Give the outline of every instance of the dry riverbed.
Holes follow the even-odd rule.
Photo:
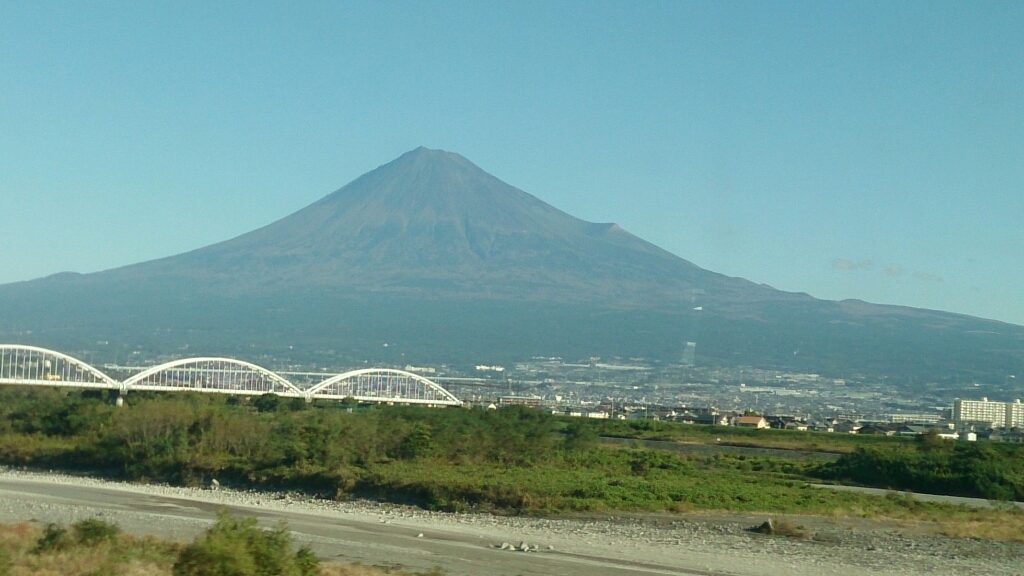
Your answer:
[[[184,540],[192,538],[210,524],[217,510],[225,507],[240,515],[256,516],[268,526],[284,519],[299,541],[309,543],[324,560],[402,567],[422,571],[438,567],[452,575],[556,574],[598,576],[607,574],[838,575],[882,574],[908,576],[928,574],[999,575],[1024,576],[1024,544],[950,538],[928,534],[925,529],[855,519],[785,518],[793,526],[802,526],[803,537],[767,536],[745,530],[766,520],[766,516],[709,514],[608,516],[571,518],[532,518],[440,513],[368,501],[338,502],[310,499],[294,494],[202,489],[120,483],[81,477],[0,469],[0,521],[70,522],[95,515],[119,524],[126,532]]]

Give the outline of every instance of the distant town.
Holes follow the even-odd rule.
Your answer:
[[[465,366],[397,364],[390,367],[418,374],[438,383],[468,405],[498,409],[513,405],[525,405],[568,416],[607,419],[637,419],[848,434],[917,435],[934,430],[947,439],[1024,442],[1024,393],[1015,375],[1008,375],[999,382],[892,382],[885,378],[850,375],[843,378],[742,367],[723,368],[694,365],[693,345],[687,347],[679,365],[651,362],[641,358],[591,358],[572,360],[555,357],[536,357],[506,366],[484,363]],[[263,356],[259,361],[299,385],[311,386],[331,374],[367,365],[328,366],[318,363],[296,363],[288,359]],[[175,355],[148,355],[141,353],[131,357],[135,364],[151,365],[174,359]],[[106,370],[130,369],[116,364],[104,364]]]

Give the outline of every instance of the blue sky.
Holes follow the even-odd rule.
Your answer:
[[[411,2],[197,3],[4,2],[0,12],[0,282],[20,281],[66,270],[89,272],[186,251],[242,233],[287,215],[418,145],[457,151],[494,175],[578,217],[622,227],[708,269],[823,298],[852,298],[953,311],[1024,324],[1024,38],[1024,3],[1016,2],[685,2]]]

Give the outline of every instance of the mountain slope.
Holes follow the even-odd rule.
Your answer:
[[[336,192],[286,218],[240,237],[182,255],[104,273],[104,278],[142,279],[156,276],[186,278],[194,282],[213,282],[220,291],[254,292],[297,284],[379,292],[384,291],[424,297],[494,298],[556,302],[598,303],[615,308],[655,306],[688,297],[694,287],[737,298],[793,298],[748,282],[708,272],[611,224],[594,224],[577,219],[497,179],[457,154],[419,148],[361,177]]]
[[[955,314],[854,302],[823,301],[707,271],[613,225],[584,222],[496,179],[457,154],[419,148],[366,174],[310,206],[253,232],[181,255],[88,275],[66,274],[0,287],[0,337],[80,347],[100,339],[161,349],[190,345],[250,354],[297,344],[305,349],[340,350],[351,358],[382,358],[381,342],[398,343],[387,351],[426,361],[512,360],[535,355],[587,356],[594,355],[642,356],[676,361],[686,340],[696,341],[702,361],[840,373],[850,371],[942,375],[954,372],[1013,373],[1024,361],[1024,328]]]

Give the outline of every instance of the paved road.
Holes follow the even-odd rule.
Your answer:
[[[592,555],[545,549],[534,553],[510,552],[494,548],[492,539],[464,530],[437,528],[427,529],[398,519],[384,523],[377,519],[320,516],[314,513],[237,505],[227,507],[235,514],[257,517],[263,524],[272,525],[284,519],[298,539],[311,545],[321,558],[369,564],[401,565],[417,570],[428,570],[437,565],[450,574],[523,574],[608,576],[620,574],[652,575],[657,574],[726,574],[721,572],[613,558],[603,555],[599,546]],[[117,522],[128,531],[186,540],[201,532],[223,506],[215,503],[143,493],[123,489],[0,478],[0,521],[25,521],[26,508],[32,512],[32,518],[44,521],[69,521],[98,514]],[[65,516],[54,518],[56,512]]]

